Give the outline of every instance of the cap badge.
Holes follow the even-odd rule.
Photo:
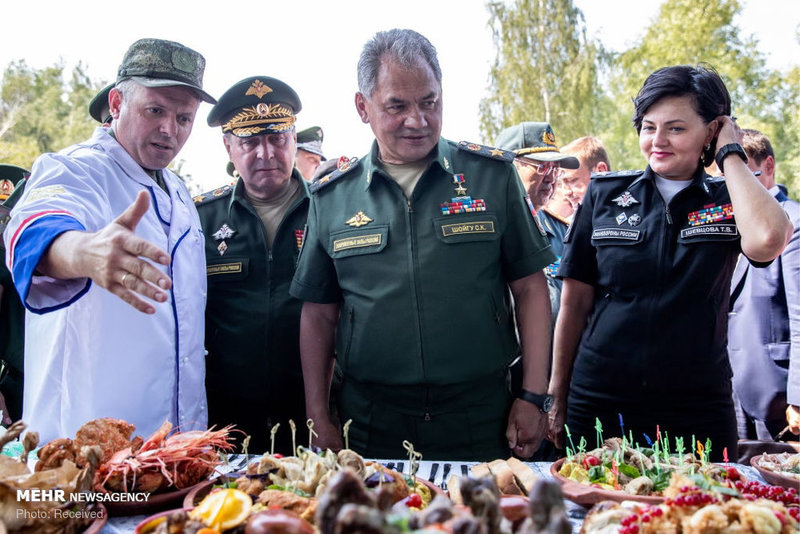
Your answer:
[[[245,96],[255,95],[257,98],[261,99],[265,95],[273,91],[273,89],[266,85],[262,82],[260,80],[256,79],[251,85],[246,92]]]
[[[227,239],[233,236],[237,232],[230,228],[227,224],[223,224],[212,236],[217,240],[222,240]]]
[[[172,63],[174,67],[185,72],[194,72],[197,67],[194,55],[184,50],[179,49],[172,52]]]
[[[369,217],[362,211],[358,211],[355,215],[346,221],[346,224],[353,227],[360,227],[365,225],[374,220]]]
[[[554,133],[551,131],[546,130],[543,134],[542,139],[542,141],[546,144],[551,146],[557,148],[556,139]]]
[[[640,202],[635,199],[629,191],[625,191],[623,194],[611,200],[616,204],[621,207],[628,207],[634,204],[638,204]]]

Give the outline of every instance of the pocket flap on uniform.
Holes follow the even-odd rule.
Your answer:
[[[617,245],[635,245],[641,243],[644,237],[644,230],[640,229],[635,229],[615,227],[600,227],[592,229],[591,242],[592,246]]]
[[[388,225],[370,225],[369,227],[361,228],[357,230],[346,230],[330,234],[330,240],[328,252],[335,259],[358,255],[370,254],[380,252],[386,247],[388,239]]]
[[[481,213],[449,215],[433,219],[434,228],[439,239],[446,243],[455,243],[481,241],[490,241],[498,239],[500,235],[497,220],[494,215],[486,212]]]
[[[246,277],[248,273],[249,262],[249,258],[239,257],[229,257],[207,262],[207,275],[210,282],[215,282],[240,280]]]

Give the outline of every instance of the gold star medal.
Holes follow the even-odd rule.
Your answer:
[[[362,211],[358,211],[355,215],[346,221],[346,224],[356,228],[367,224],[373,221],[373,219],[369,217]]]

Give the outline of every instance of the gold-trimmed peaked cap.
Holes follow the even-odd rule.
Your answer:
[[[275,78],[264,76],[253,76],[237,82],[222,95],[209,114],[207,121],[209,126],[221,126],[223,133],[229,132],[238,137],[247,137],[288,131],[292,129],[296,120],[296,115],[301,109],[301,102],[296,92],[287,84]]]
[[[578,169],[580,164],[579,160],[573,156],[560,153],[552,127],[546,122],[534,122],[528,121],[512,126],[501,131],[496,140],[495,145],[500,149],[512,151],[518,156],[538,161],[558,162],[561,167],[569,169]]]
[[[129,47],[117,72],[117,83],[128,79],[132,79],[141,85],[148,87],[184,86],[190,88],[204,101],[216,105],[216,100],[202,89],[202,83],[205,66],[205,58],[196,51],[177,42],[159,39],[146,38],[138,40]]]

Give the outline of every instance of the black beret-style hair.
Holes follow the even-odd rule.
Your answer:
[[[718,116],[731,114],[731,101],[729,93],[723,81],[713,67],[701,64],[696,66],[682,65],[661,68],[649,75],[634,100],[634,108],[633,123],[638,134],[640,132],[644,115],[651,106],[665,97],[674,97],[691,96],[694,103],[694,109],[707,125]],[[713,162],[715,147],[713,142],[711,147],[703,152],[703,163],[706,167]]]

